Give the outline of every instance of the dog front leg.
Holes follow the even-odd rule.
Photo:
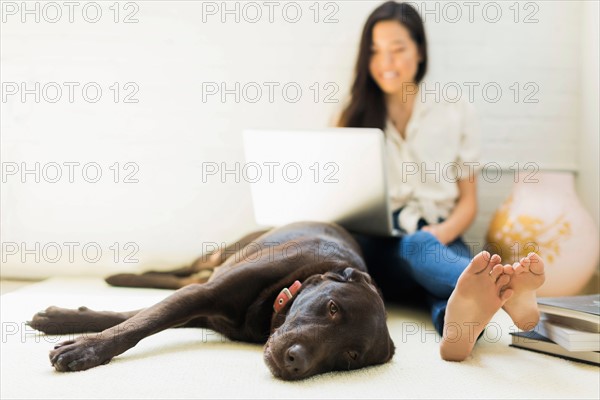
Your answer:
[[[80,336],[74,339],[58,344],[50,353],[50,361],[57,371],[74,371],[85,370],[99,365],[108,363],[111,359],[136,345],[142,339],[165,329],[185,324],[191,320],[202,316],[218,314],[217,305],[213,300],[213,290],[211,285],[189,285],[179,290],[164,300],[139,312],[129,319],[117,325],[96,334]]]
[[[67,309],[54,306],[50,306],[44,310],[39,312],[34,315],[31,321],[27,321],[27,325],[44,333],[53,335],[60,334],[68,334],[90,332],[101,332],[109,328],[117,325],[136,315],[140,310],[122,312],[104,311],[95,311],[83,306],[76,309]]]

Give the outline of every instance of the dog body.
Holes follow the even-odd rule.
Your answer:
[[[52,365],[59,371],[84,370],[105,363],[132,347],[145,337],[171,327],[200,327],[214,330],[233,340],[265,344],[264,359],[274,375],[283,379],[300,379],[330,370],[351,369],[387,362],[393,356],[394,347],[385,322],[385,310],[380,293],[369,277],[359,246],[349,233],[338,225],[315,222],[298,222],[269,230],[250,234],[232,246],[202,257],[191,266],[168,273],[155,272],[139,275],[117,275],[106,279],[109,283],[122,286],[181,287],[166,299],[146,309],[128,312],[96,312],[81,306],[77,311],[52,307],[35,315],[29,325],[50,334],[91,331],[100,332],[95,335],[86,335],[57,345],[50,355]],[[208,269],[215,269],[209,280],[198,275]]]

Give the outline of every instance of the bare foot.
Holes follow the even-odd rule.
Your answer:
[[[487,251],[483,251],[474,257],[458,279],[457,285],[449,299],[446,311],[442,341],[440,347],[440,355],[444,360],[453,361],[462,361],[470,354],[478,337],[494,315],[504,304],[514,291],[505,287],[510,281],[510,276],[503,273],[505,268],[500,263],[501,259],[499,255],[490,256]]]
[[[509,287],[513,289],[514,293],[512,297],[506,302],[503,308],[512,319],[515,324],[519,329],[527,331],[533,329],[539,321],[539,312],[537,304],[536,291],[545,281],[544,263],[540,256],[533,252],[519,261],[511,266],[505,267],[504,273],[512,275]]]

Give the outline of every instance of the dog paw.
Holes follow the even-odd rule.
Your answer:
[[[122,273],[109,276],[105,278],[105,282],[112,286],[121,287],[154,287],[157,279],[160,281],[165,276],[169,276],[166,274],[150,273],[142,274]]]
[[[31,320],[26,323],[33,328],[47,334],[63,334],[78,333],[88,331],[95,331],[94,326],[94,319],[96,312],[87,308],[82,306],[77,309],[69,309],[52,306],[35,314]]]
[[[89,369],[109,362],[112,358],[105,343],[102,339],[98,339],[91,337],[79,337],[75,339],[63,342],[55,346],[54,350],[50,351],[49,357],[52,366],[59,372],[80,371]]]

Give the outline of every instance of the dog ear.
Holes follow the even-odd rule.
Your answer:
[[[388,356],[386,360],[386,362],[388,361],[394,356],[395,352],[395,345],[388,333]]]
[[[344,277],[346,281],[353,282],[353,281],[357,282],[364,281],[368,283],[372,283],[371,278],[368,274],[358,270],[354,268],[348,267],[342,272],[342,276]]]

